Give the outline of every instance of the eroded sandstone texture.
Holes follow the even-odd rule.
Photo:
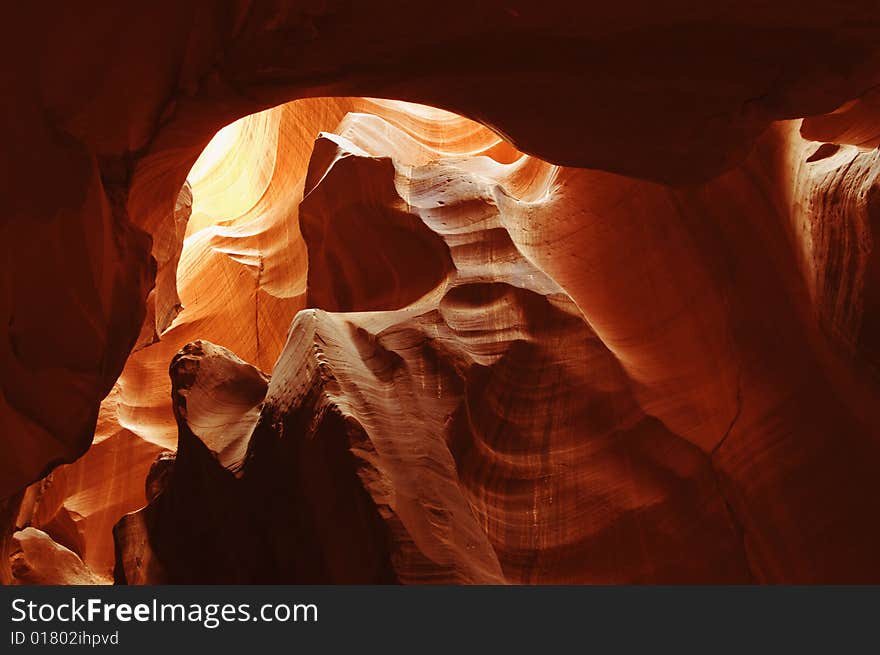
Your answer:
[[[151,3],[83,12],[59,4],[15,9],[2,78],[9,137],[3,155],[2,283],[0,287],[0,581],[22,583],[149,582],[878,582],[880,486],[880,255],[880,162],[880,22],[873,1],[675,4],[450,2],[442,9],[395,3]],[[471,119],[430,107],[361,96],[397,98],[451,109]]]

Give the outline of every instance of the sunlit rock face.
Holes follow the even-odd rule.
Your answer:
[[[123,520],[117,529],[122,579],[141,582],[260,581],[458,583],[749,580],[742,544],[706,455],[642,412],[632,394],[628,378],[564,290],[521,255],[501,220],[504,203],[527,203],[520,195],[545,195],[558,170],[524,155],[505,165],[483,155],[451,159],[376,115],[348,114],[335,134],[323,134],[315,144],[299,218],[309,259],[308,309],[296,316],[268,387],[252,395],[231,390],[248,387],[249,370],[227,353],[222,375],[212,346],[191,344],[172,362],[171,379],[181,398],[175,401],[182,449],[159,495],[148,509]],[[216,402],[204,411],[229,426],[250,425],[244,445],[238,428],[220,434],[188,411],[193,396]],[[229,542],[221,533],[240,521],[247,528],[213,556],[204,554],[203,543]],[[223,397],[241,397],[240,409]],[[204,506],[223,506],[223,517]],[[214,453],[194,460],[191,451]]]
[[[773,582],[874,579],[878,531],[866,518],[878,509],[878,495],[870,491],[877,449],[875,408],[834,397],[842,388],[877,394],[853,362],[867,360],[833,323],[860,334],[864,311],[836,317],[825,297],[838,260],[848,261],[835,288],[850,289],[846,307],[871,306],[863,273],[872,257],[843,238],[816,238],[838,207],[865,234],[875,176],[873,155],[850,150],[840,170],[788,123],[768,131],[742,166],[701,186],[678,189],[595,171],[562,168],[513,152],[450,157],[412,125],[402,129],[376,114],[351,113],[315,141],[299,207],[300,229],[308,256],[305,310],[296,315],[266,390],[241,395],[240,412],[227,399],[208,411],[248,430],[246,449],[239,428],[220,440],[209,425],[178,417],[181,439],[214,457],[181,457],[158,470],[149,507],[117,525],[117,580],[129,582],[245,581],[459,583]],[[204,398],[219,398],[216,375],[180,375],[180,358],[214,362],[213,346],[195,344],[172,363],[171,381]],[[248,367],[228,352],[223,389],[247,387]],[[231,544],[208,558],[201,544],[220,540]],[[242,526],[236,538],[222,538],[230,523]],[[240,454],[224,464],[226,449]]]
[[[850,144],[865,149],[880,148],[880,88],[874,86],[857,98],[846,103],[830,113],[805,119],[802,130],[803,135],[808,139],[836,144]]]
[[[16,584],[61,585],[91,585],[100,584],[104,581],[90,571],[74,552],[56,542],[47,534],[31,526],[13,535],[10,559],[13,578]]]
[[[148,314],[139,340],[112,392],[102,404],[94,446],[80,461],[57,470],[52,478],[54,505],[22,524],[45,528],[59,507],[71,504],[86,545],[84,558],[103,575],[111,577],[113,565],[112,523],[144,505],[144,481],[153,459],[163,451],[175,450],[178,436],[172,408],[168,365],[175,353],[188,342],[201,338],[226,346],[267,372],[271,371],[285,340],[290,321],[306,304],[307,254],[299,227],[298,214],[315,136],[324,129],[334,129],[350,110],[372,111],[386,116],[376,127],[389,130],[392,124],[413,130],[445,152],[467,157],[487,151],[505,162],[517,156],[516,151],[488,129],[448,112],[402,103],[362,99],[304,100],[247,117],[219,132],[193,167],[178,203],[189,211],[176,282],[180,306],[172,324],[155,330],[152,316]],[[99,518],[93,529],[79,518],[94,514],[113,517],[109,524]],[[373,250],[383,247],[379,236]],[[410,260],[410,264],[421,266],[426,262]],[[77,481],[72,488],[67,480],[72,477]]]
[[[267,499],[266,477],[284,472],[286,500],[246,525],[274,553],[260,570],[225,569],[238,580],[561,581],[876,581],[878,422],[878,111],[880,32],[872,2],[646,5],[453,3],[427,17],[394,3],[230,4],[223,9],[158,2],[88,16],[60,7],[17,7],[9,52],[42,51],[39,62],[15,55],[2,78],[10,129],[3,154],[2,284],[0,288],[0,547],[11,555],[14,530],[37,529],[65,551],[34,547],[29,569],[0,556],[0,581],[56,581],[54,560],[106,581],[123,571],[128,582],[181,580],[201,537],[144,541],[163,526],[203,514],[202,535],[214,535],[224,506],[232,517]],[[216,506],[214,473],[187,490],[181,470],[210,470],[222,448],[200,423],[184,430],[168,367],[185,344],[198,341],[222,346],[269,380],[265,397],[243,413],[257,413],[247,452]],[[364,554],[307,513],[319,495],[351,500]],[[203,460],[173,456],[185,440],[211,443]],[[322,461],[323,479],[288,474],[301,461]],[[321,434],[335,451],[303,453],[305,435]],[[456,111],[477,121],[427,107],[353,96],[404,98]],[[205,559],[191,576],[209,582],[221,566]],[[293,539],[307,552],[285,560],[279,545]],[[111,526],[151,500],[150,508],[119,524],[115,557]],[[398,333],[436,345],[417,353]],[[377,384],[376,357],[396,373]],[[135,550],[150,555],[150,567],[130,567]],[[444,481],[443,492],[421,485],[433,475]]]

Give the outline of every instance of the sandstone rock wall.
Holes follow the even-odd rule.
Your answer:
[[[266,374],[291,355],[290,322],[329,340],[343,320],[374,339],[395,324],[431,334],[472,320],[486,343],[507,343],[505,316],[528,316],[535,300],[502,284],[554,299],[559,324],[512,342],[503,366],[477,358],[488,380],[455,370],[462,386],[488,389],[509,363],[509,398],[530,397],[532,417],[507,418],[508,395],[499,403],[505,434],[538,432],[535,416],[588,401],[556,398],[561,389],[515,391],[521,375],[541,386],[535,367],[565,370],[565,389],[587,383],[566,368],[563,349],[616,368],[608,425],[628,425],[637,413],[661,431],[646,440],[673,439],[682,452],[648,457],[660,468],[691,461],[672,475],[716,499],[699,510],[733,522],[751,578],[772,581],[868,581],[874,579],[877,441],[877,169],[880,26],[873,1],[619,4],[501,2],[426,4],[322,2],[159,2],[133,7],[110,3],[83,10],[59,2],[10,8],[0,78],[7,147],[3,149],[0,300],[0,545],[9,550],[15,528],[37,527],[105,579],[111,572],[110,524],[144,504],[143,480],[156,456],[178,446],[167,366],[181,346],[201,338],[225,347]],[[567,549],[605,533],[595,516],[653,504],[641,485],[614,461],[633,503],[585,510],[582,482],[554,472],[547,484],[584,512],[571,533],[539,513],[528,526],[510,518],[534,481],[489,501],[462,490],[456,508],[470,507],[485,541],[471,562],[441,537],[439,580],[663,579],[700,573],[629,553],[626,560],[566,569]],[[425,542],[408,546],[419,511],[373,515],[384,495],[345,469],[366,540],[376,543],[371,566],[339,572],[329,554],[322,575],[426,580]],[[446,477],[460,487],[494,488],[461,445],[447,445]],[[330,425],[338,449],[367,438],[380,455],[399,417],[384,427]],[[564,426],[547,426],[543,455],[571,450],[573,417]],[[384,404],[354,376],[349,391],[369,416]],[[566,344],[555,331],[579,320],[595,349]],[[355,366],[366,346],[345,336],[335,368]],[[442,112],[363,97],[401,98],[453,110],[477,123]],[[386,451],[376,471],[409,469]],[[314,560],[335,540],[332,531],[311,545]],[[673,532],[681,539],[697,515],[684,514]],[[199,156],[220,128],[257,111],[215,141]],[[461,366],[460,344],[437,358]],[[350,312],[386,314],[386,324],[351,316]],[[441,505],[442,519],[423,519],[457,532]],[[464,389],[448,402],[467,405]],[[714,573],[741,575],[739,564]],[[13,576],[4,556],[0,578]]]

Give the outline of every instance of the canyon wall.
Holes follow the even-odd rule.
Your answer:
[[[325,3],[156,3],[136,8],[109,3],[84,15],[60,3],[16,9],[2,76],[9,141],[2,156],[4,176],[0,497],[4,530],[2,579],[25,582],[110,580],[140,581],[248,581],[553,582],[866,582],[876,580],[878,407],[877,153],[880,26],[872,3],[721,3],[597,7],[587,3],[447,3],[439,14],[425,5]],[[229,541],[216,560],[197,556],[219,534]],[[477,122],[435,109],[359,96],[399,98],[450,109]],[[224,559],[237,549],[254,554],[251,566]]]

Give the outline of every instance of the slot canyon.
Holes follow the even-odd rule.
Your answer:
[[[480,2],[158,0],[150,3],[25,3],[9,10],[12,29],[3,46],[2,261],[0,296],[0,583],[13,584],[880,584],[880,231],[880,13],[875,0],[686,3]]]

